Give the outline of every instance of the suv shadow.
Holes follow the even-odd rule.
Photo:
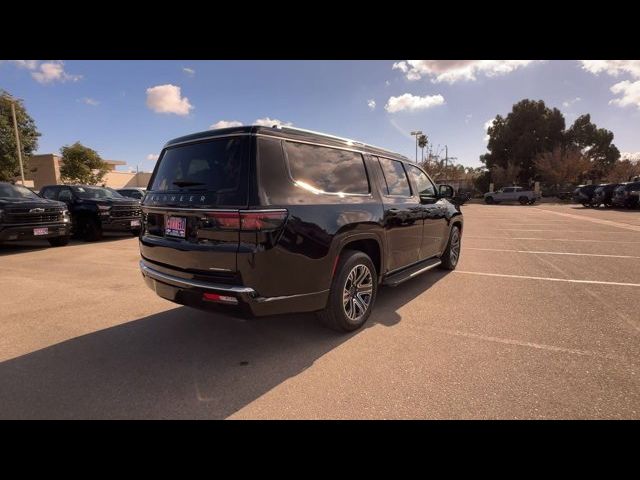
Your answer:
[[[312,314],[298,314],[250,320],[242,320],[183,307],[177,308],[79,337],[0,363],[0,418],[31,419],[74,419],[85,418],[152,419],[177,418],[181,419],[226,418],[288,379],[299,374],[312,365],[314,361],[361,332],[339,335],[319,325]],[[411,280],[398,289],[382,288],[366,329],[379,325],[390,327],[402,320],[397,310],[429,288],[449,272],[437,271]]]

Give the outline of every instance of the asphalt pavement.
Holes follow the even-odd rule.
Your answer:
[[[245,320],[189,309],[161,299],[146,287],[139,272],[137,238],[115,235],[97,243],[74,242],[65,248],[47,248],[40,242],[0,246],[0,418],[201,419],[245,418],[434,419],[640,418],[640,211],[582,209],[581,205],[535,205],[464,205],[465,222],[461,260],[455,272],[432,271],[394,288],[382,288],[367,327],[345,336],[323,328],[311,313]]]

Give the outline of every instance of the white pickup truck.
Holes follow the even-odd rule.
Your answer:
[[[489,192],[484,194],[485,203],[490,204],[505,202],[518,202],[523,205],[532,204],[540,197],[540,194],[531,190],[527,190],[522,187],[516,186],[505,187],[493,192]]]

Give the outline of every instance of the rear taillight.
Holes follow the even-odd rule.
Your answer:
[[[224,230],[259,231],[269,231],[279,229],[284,223],[288,214],[287,210],[262,210],[240,211],[232,212],[228,211],[212,212],[207,212],[206,216],[215,224],[214,226]]]

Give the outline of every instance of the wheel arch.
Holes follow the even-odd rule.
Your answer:
[[[385,264],[381,239],[376,234],[370,233],[359,234],[351,235],[342,239],[336,249],[333,265],[334,270],[338,262],[343,251],[347,249],[361,251],[370,257],[375,267],[379,282],[382,277],[382,274]]]

